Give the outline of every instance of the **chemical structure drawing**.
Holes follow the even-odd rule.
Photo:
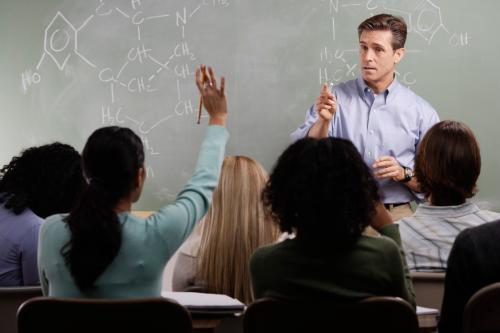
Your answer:
[[[447,36],[448,44],[452,47],[469,47],[471,39],[468,33],[451,33],[444,22],[441,8],[431,0],[411,0],[407,1],[385,0],[372,0],[352,2],[357,0],[346,1],[338,0],[319,0],[323,3],[328,3],[329,22],[328,24],[331,28],[331,43],[335,46],[339,33],[336,24],[339,15],[343,15],[343,11],[354,9],[360,11],[366,12],[366,17],[373,16],[377,13],[383,12],[403,17],[408,26],[408,33],[413,33],[424,41],[426,45],[431,45],[439,33]],[[358,49],[332,49],[325,45],[320,51],[320,60],[321,64],[318,71],[319,83],[330,82],[337,83],[355,78],[357,74],[358,61],[357,59]],[[418,82],[414,73],[409,71],[403,72],[395,72],[403,84],[409,87]],[[423,51],[418,49],[407,49],[406,53],[418,53]]]
[[[61,11],[57,11],[45,28],[44,34],[42,54],[34,69],[28,69],[21,73],[21,84],[24,95],[28,93],[33,87],[43,82],[41,66],[49,66],[51,61],[58,71],[68,74],[72,71],[71,62],[80,61],[92,72],[96,80],[107,87],[108,100],[102,102],[100,109],[96,111],[96,117],[101,119],[101,125],[113,125],[126,126],[135,129],[143,141],[145,152],[153,157],[161,154],[150,138],[151,133],[165,123],[175,118],[195,114],[195,103],[189,98],[184,97],[182,89],[184,81],[192,80],[197,59],[188,39],[186,26],[207,7],[227,8],[230,4],[228,0],[200,0],[195,4],[185,4],[176,10],[151,14],[151,10],[146,10],[142,0],[129,0],[125,2],[118,2],[110,0],[96,0],[96,6],[90,8],[88,15],[80,24],[76,25]],[[122,63],[100,64],[82,49],[80,41],[87,33],[86,29],[101,20],[105,20],[112,16],[115,21],[119,17],[136,32],[131,38],[133,46],[129,47]],[[155,120],[139,118],[127,104],[120,100],[120,95],[126,94],[141,96],[146,99],[165,87],[161,85],[162,75],[175,81],[167,87],[177,90],[172,94],[178,97],[174,107],[166,110]],[[148,23],[153,22],[166,23],[168,20],[177,30],[177,40],[172,40],[169,54],[157,53],[153,45],[148,44],[147,34]],[[148,177],[153,178],[156,173],[152,166],[148,166]],[[137,68],[143,68],[138,75]]]

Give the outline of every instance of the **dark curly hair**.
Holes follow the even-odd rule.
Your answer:
[[[89,183],[79,202],[66,219],[71,234],[69,242],[62,247],[61,252],[65,259],[66,264],[78,288],[83,292],[87,292],[91,290],[97,278],[101,275],[116,256],[121,246],[122,239],[120,222],[115,207],[120,199],[127,197],[138,186],[137,181],[138,170],[144,166],[144,153],[142,141],[130,128],[111,126],[100,128],[93,132],[87,141],[82,154],[83,169]]]
[[[82,173],[80,155],[74,148],[68,145],[56,142],[51,144],[26,149],[20,155],[15,157],[0,170],[0,203],[4,203],[5,207],[16,214],[20,214],[27,208],[31,209],[36,215],[43,218],[58,213],[65,213],[70,211],[77,201],[84,187],[85,182]]]
[[[266,206],[270,209],[275,221],[279,224],[281,231],[290,232],[296,231],[297,239],[307,241],[313,244],[319,244],[318,240],[324,240],[334,245],[341,247],[349,245],[356,241],[375,213],[376,203],[380,200],[377,183],[355,147],[350,141],[337,138],[329,138],[321,139],[305,138],[296,142],[287,148],[279,158],[263,192],[263,199]]]
[[[443,206],[459,205],[464,203],[466,199],[472,197],[475,193],[477,180],[480,174],[481,164],[480,148],[474,135],[470,128],[463,123],[450,120],[446,120],[435,124],[425,135],[418,147],[415,164],[415,172],[421,191],[431,200],[432,205]]]

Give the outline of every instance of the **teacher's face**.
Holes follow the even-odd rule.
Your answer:
[[[360,61],[360,68],[363,78],[369,87],[376,89],[380,88],[384,89],[392,82],[395,71],[395,64],[400,61],[404,53],[404,48],[393,50],[392,46],[392,33],[389,31],[365,31],[362,32],[359,41],[360,47],[359,51]]]

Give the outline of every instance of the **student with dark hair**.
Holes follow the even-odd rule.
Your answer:
[[[420,205],[412,216],[404,218],[399,221],[403,245],[410,270],[423,271],[446,271],[446,262],[455,238],[461,230],[495,220],[500,218],[500,214],[486,210],[482,210],[475,204],[466,200],[476,193],[476,184],[481,168],[481,159],[479,146],[474,135],[469,127],[462,123],[456,121],[446,120],[436,124],[427,132],[418,149],[415,169],[417,179],[428,202]]]
[[[40,240],[39,267],[44,294],[52,296],[106,298],[117,298],[159,296],[161,291],[161,275],[166,262],[188,236],[197,222],[204,216],[209,206],[213,190],[217,184],[228,134],[225,127],[227,114],[223,77],[219,89],[213,71],[202,66],[196,73],[196,82],[209,115],[209,126],[201,147],[195,172],[173,203],[164,207],[146,219],[136,217],[130,213],[132,203],[139,199],[145,179],[144,153],[141,139],[129,129],[112,126],[98,129],[89,138],[82,153],[83,171],[89,182],[80,202],[68,216],[57,215],[48,219],[41,229]]]
[[[368,18],[358,26],[359,58],[359,66],[361,74],[358,78],[340,83],[334,87],[324,84],[315,104],[307,112],[305,122],[290,136],[296,140],[307,136],[316,138],[335,137],[347,139],[354,143],[367,165],[372,167],[380,188],[382,201],[394,220],[411,215],[412,211],[409,202],[421,199],[417,197],[418,185],[413,174],[414,160],[417,146],[427,130],[439,120],[436,111],[423,99],[399,82],[396,76],[396,65],[404,58],[407,27],[402,18],[387,14],[380,14]]]
[[[479,226],[466,229],[459,233],[453,245],[448,259],[445,282],[445,286],[438,327],[439,333],[459,333],[463,332],[463,316],[465,307],[470,298],[480,289],[494,283],[500,282],[500,260],[498,260],[500,251],[500,220],[486,223]]]
[[[398,226],[394,224],[380,201],[377,184],[354,145],[350,141],[336,138],[313,139],[305,138],[296,142],[286,149],[277,161],[263,194],[264,201],[283,232],[295,232],[296,237],[273,245],[262,247],[255,252],[251,259],[251,273],[255,298],[270,296],[294,300],[328,300],[339,302],[357,300],[371,296],[399,296],[415,306],[413,289],[400,244]],[[361,234],[369,224],[383,236],[374,237]]]
[[[37,265],[37,247],[39,230],[44,218],[57,213],[69,212],[77,201],[84,186],[84,182],[80,162],[80,154],[70,146],[62,143],[54,143],[24,150],[20,155],[15,157],[0,170],[0,286],[12,286],[35,285],[39,284]]]

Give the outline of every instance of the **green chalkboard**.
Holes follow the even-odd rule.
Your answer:
[[[63,1],[59,0],[1,0],[0,5],[0,163],[4,164],[24,148],[57,140],[71,144],[80,150],[91,132],[102,125],[116,124],[130,127],[142,137],[146,147],[149,176],[143,196],[136,209],[157,209],[164,203],[173,199],[193,170],[205,125],[196,125],[197,96],[193,75],[195,67],[201,63],[213,65],[217,72],[227,77],[231,139],[226,153],[248,155],[260,161],[269,170],[279,154],[290,142],[289,135],[303,120],[306,108],[313,103],[323,80],[338,82],[354,78],[358,73],[357,25],[368,16],[384,12],[403,16],[409,27],[406,56],[398,66],[398,78],[434,106],[442,119],[455,119],[468,123],[479,138],[483,157],[483,171],[480,179],[478,200],[500,209],[500,159],[496,144],[500,115],[496,101],[500,85],[497,73],[500,46],[495,35],[497,16],[500,11],[500,1],[430,0],[396,1],[372,0],[120,0]]]

